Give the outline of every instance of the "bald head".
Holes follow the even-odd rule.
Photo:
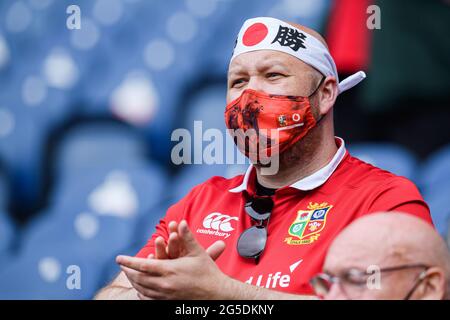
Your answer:
[[[290,22],[285,22],[297,28],[298,29],[303,31],[307,33],[318,40],[328,49],[328,46],[324,38],[316,31],[312,29],[302,25],[296,23]],[[315,82],[321,79],[322,75],[318,70],[311,66],[307,66],[310,68],[311,77],[314,79],[314,83]],[[299,62],[303,63],[302,61]]]
[[[227,102],[233,100],[239,96],[245,88],[249,88],[270,93],[284,95],[307,96],[316,88],[323,76],[321,72],[311,65],[292,55],[287,53],[269,49],[261,49],[242,53],[233,58],[229,65],[228,76],[228,87]],[[283,22],[307,33],[320,42],[327,48],[326,40],[316,31],[300,24],[285,21]],[[267,76],[268,72],[273,75],[281,75],[276,78],[274,76],[272,81],[257,81],[257,77],[254,77],[255,81],[251,81],[251,75],[261,75],[265,72]],[[330,82],[331,87],[337,87],[337,80],[329,76],[326,82]],[[332,104],[335,98],[332,98]]]
[[[307,33],[312,36],[318,40],[328,49],[328,46],[325,40],[321,34],[314,30],[305,26],[296,23],[284,21],[287,23],[298,29],[303,31]]]
[[[445,242],[430,224],[409,214],[391,212],[371,214],[358,219],[341,232],[335,239],[329,249],[324,266],[324,271],[332,273],[341,273],[350,268],[356,268],[364,270],[371,265],[376,265],[383,268],[401,265],[416,264],[422,264],[438,268],[447,281],[450,277],[450,256]]]
[[[357,220],[349,226],[340,234],[336,238],[330,248],[330,252],[350,246],[358,250],[366,250],[369,248],[375,253],[379,254],[378,260],[402,262],[407,263],[421,261],[427,264],[438,265],[447,267],[448,261],[448,252],[447,247],[444,241],[430,224],[409,214],[389,212],[367,215]]]

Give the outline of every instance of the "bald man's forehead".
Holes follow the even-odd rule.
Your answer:
[[[388,213],[375,213],[358,219],[345,229],[336,237],[331,245],[327,255],[327,258],[332,266],[339,261],[345,265],[354,260],[359,260],[365,263],[373,263],[378,260],[380,261],[380,267],[384,267],[412,263],[423,263],[427,264],[440,260],[432,254],[436,251],[447,253],[443,241],[432,227],[426,222],[409,214],[390,212]]]
[[[311,71],[315,69],[299,59],[286,53],[274,50],[258,50],[256,51],[252,51],[240,54],[232,60],[229,66],[228,74],[237,73],[251,69],[265,69],[271,66],[277,66],[285,69],[286,72],[297,70]]]
[[[296,23],[290,22],[288,22],[284,21],[294,27],[307,33],[312,36],[318,40],[324,45],[328,48],[328,46],[325,40],[322,35],[321,35],[316,31],[305,26]]]
[[[345,239],[340,240],[342,241],[334,242],[329,249],[325,262],[324,269],[329,269],[325,271],[330,271],[335,273],[354,268],[365,270],[367,268],[372,265],[380,265],[385,262],[386,258],[383,253],[384,249],[380,248],[374,243],[366,243],[355,241],[349,241]]]

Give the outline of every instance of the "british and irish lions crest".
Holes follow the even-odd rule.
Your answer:
[[[290,236],[283,241],[290,245],[299,245],[312,243],[318,239],[322,230],[324,229],[326,222],[327,215],[333,206],[325,202],[323,203],[312,203],[310,202],[307,208],[309,210],[298,210],[296,218],[289,228],[288,232]]]

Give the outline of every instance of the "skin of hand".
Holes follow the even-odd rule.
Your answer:
[[[225,248],[224,241],[217,241],[205,250],[197,242],[188,227],[186,221],[181,221],[178,227],[178,234],[172,231],[167,248],[163,247],[164,241],[159,240],[155,252],[156,260],[152,257],[146,259],[126,256],[118,256],[116,260],[132,285],[137,290],[139,299],[218,299],[217,293],[224,289],[229,278],[221,272],[213,260],[218,258]],[[177,253],[178,257],[173,254]]]
[[[159,237],[155,239],[155,257],[158,259],[174,259],[186,255],[186,250],[183,246],[179,236],[178,229],[178,224],[176,221],[172,221],[168,224],[169,232],[169,237],[167,245],[163,237]]]
[[[158,246],[155,245],[155,255],[167,262],[177,262],[172,265],[165,265],[172,267],[170,277],[165,284],[165,288],[156,288],[153,282],[147,282],[153,286],[148,291],[144,279],[150,271],[151,263],[146,264],[144,259],[126,257],[127,262],[122,262],[122,269],[136,290],[138,298],[142,300],[157,299],[208,299],[241,300],[264,299],[307,300],[318,299],[314,296],[305,296],[283,293],[247,284],[231,278],[221,272],[213,261],[218,258],[225,248],[225,244],[221,241],[217,241],[205,250],[198,244],[188,227],[186,221],[182,221],[179,225],[173,221],[169,223],[170,238],[166,246],[163,238],[158,239]],[[149,258],[154,260],[154,256],[150,254]],[[136,283],[133,278],[137,279],[140,283]],[[119,256],[118,261],[123,260]],[[136,277],[142,277],[139,281]]]

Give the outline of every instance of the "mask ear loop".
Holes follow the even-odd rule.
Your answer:
[[[323,75],[318,85],[314,91],[307,97],[310,98],[318,91],[318,90],[323,83],[326,77],[326,76]]]
[[[323,75],[318,85],[314,91],[307,97],[308,99],[308,100],[316,93],[323,83],[326,78],[326,77],[327,76]],[[323,116],[319,116],[321,117],[317,120],[316,121],[316,125],[325,117]]]

